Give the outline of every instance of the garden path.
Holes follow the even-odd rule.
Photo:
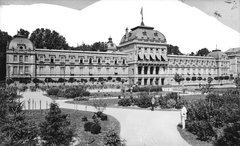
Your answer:
[[[141,110],[131,109],[111,108],[107,108],[104,113],[111,115],[119,121],[121,125],[121,137],[125,139],[127,146],[190,146],[186,141],[182,139],[182,138],[177,130],[177,125],[180,121],[180,111],[159,111]],[[48,105],[51,101],[51,99],[45,96],[40,92],[25,92],[21,101],[26,101],[33,98],[36,103],[36,109],[40,109],[39,108],[40,99],[42,104],[42,109],[46,108],[46,101],[48,101]],[[79,110],[96,111],[94,107],[81,105],[77,105],[65,103],[66,100],[55,100],[61,108],[65,108]]]

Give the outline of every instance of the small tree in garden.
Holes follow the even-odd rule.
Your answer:
[[[53,81],[52,80],[51,78],[45,78],[44,82],[45,81],[48,85],[48,83]]]
[[[196,81],[197,78],[196,77],[192,77],[192,81]]]
[[[186,80],[189,81],[191,80],[190,77],[187,77]]]
[[[60,83],[64,83],[66,81],[62,78],[59,78],[58,81]]]
[[[16,90],[15,88],[11,88],[3,89],[4,88],[0,89],[0,141],[0,145],[7,146],[15,146],[32,145],[36,145],[36,141],[35,139],[37,136],[37,127],[32,123],[28,123],[26,120],[24,115],[22,111],[22,103],[18,102],[16,102],[17,99],[16,94],[17,96]]]
[[[100,100],[96,100],[93,102],[93,106],[99,111],[102,112],[106,109],[107,105],[107,102],[105,100],[99,99]]]
[[[125,141],[123,139],[122,141],[119,135],[116,131],[115,128],[116,130],[116,126],[115,126],[112,124],[110,124],[107,131],[103,134],[103,137],[102,144],[99,145],[110,146],[123,146],[125,145]]]
[[[73,138],[74,134],[73,128],[72,130],[70,127],[70,122],[67,118],[67,114],[61,114],[61,110],[60,109],[56,103],[51,103],[50,106],[50,110],[46,116],[45,117],[45,121],[41,123],[40,122],[39,128],[40,126],[40,136],[42,140],[44,140],[43,144],[44,146],[53,145],[69,145]]]
[[[110,76],[107,78],[110,82],[112,79],[112,77]]]
[[[181,81],[185,80],[184,79],[182,76],[176,73],[174,77],[174,79],[180,86]]]
[[[89,80],[90,82],[94,82],[95,80],[92,76]]]
[[[71,77],[72,78],[69,78],[68,82],[72,83],[76,81],[76,79]]]
[[[8,85],[8,86],[13,83],[14,83],[13,79],[9,78],[6,80],[6,82]]]
[[[119,82],[121,82],[121,78],[119,77],[118,77],[115,79]]]

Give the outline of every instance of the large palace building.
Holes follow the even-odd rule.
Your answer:
[[[113,43],[112,38],[109,38],[107,44],[107,52],[92,51],[60,50],[35,48],[33,43],[28,39],[25,36],[17,35],[12,39],[7,48],[6,53],[7,58],[6,63],[6,72],[7,78],[11,78],[15,80],[22,78],[36,78],[43,80],[46,78],[51,78],[55,80],[62,78],[68,79],[73,77],[78,80],[94,78],[97,79],[101,77],[105,79],[111,76],[115,81],[118,77],[126,81],[130,84],[149,85],[158,85],[177,84],[174,79],[175,74],[181,75],[184,79],[183,84],[196,84],[206,82],[207,77],[217,77],[236,76],[240,71],[240,48],[234,48],[230,49],[225,53],[218,50],[214,50],[206,56],[173,55],[167,55],[167,46],[168,46],[166,38],[163,34],[152,27],[146,26],[142,22],[140,26],[134,27],[129,31],[127,28],[120,42],[119,46],[117,46]],[[201,77],[201,81],[195,79]]]

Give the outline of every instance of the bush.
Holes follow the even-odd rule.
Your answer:
[[[93,106],[99,111],[103,112],[107,106],[107,102],[104,100],[102,100],[98,99],[100,100],[96,100],[93,102]]]
[[[198,139],[201,140],[205,141],[210,140],[214,137],[216,136],[216,134],[214,130],[212,125],[209,123],[203,120],[199,121],[195,121],[188,124],[187,123],[187,128],[186,126],[187,130],[188,130],[192,133],[198,136]]]
[[[133,100],[135,105],[137,105],[139,107],[143,108],[147,108],[152,106],[151,99],[151,97],[145,93],[141,94],[140,93],[139,97]]]
[[[30,86],[30,91],[35,92],[36,91],[36,87],[34,86]]]
[[[85,116],[81,118],[83,119],[82,120],[83,122],[88,121],[87,117]]]
[[[118,101],[118,106],[131,106],[132,104],[131,99],[127,98],[123,98]]]
[[[153,86],[149,87],[145,86],[146,87],[133,87],[132,93],[133,92],[150,92],[148,91],[153,92],[158,92],[162,91],[162,87],[158,86]]]
[[[59,90],[60,89],[56,87],[52,87],[48,89],[47,92],[48,95],[55,95],[56,96],[58,94]]]
[[[96,114],[99,119],[100,117],[103,113],[104,112],[99,111],[94,114]]]
[[[167,102],[167,107],[170,108],[175,108],[176,104],[176,101],[173,99],[169,99]]]
[[[108,116],[106,114],[102,114],[101,113],[100,118],[102,121],[107,121],[108,120]]]
[[[93,122],[89,122],[91,121],[87,122],[84,124],[84,131],[91,131],[91,128],[93,124]]]
[[[228,127],[224,129],[224,135],[218,139],[217,140],[215,143],[215,145],[220,146],[239,146],[240,142],[240,122],[236,123],[226,126]]]
[[[82,97],[76,97],[75,96],[74,101],[88,101],[89,99],[90,98]]]
[[[101,128],[100,123],[96,120],[91,126],[91,133],[93,134],[97,134],[101,133]]]
[[[97,119],[97,116],[94,114],[92,117],[93,120]]]

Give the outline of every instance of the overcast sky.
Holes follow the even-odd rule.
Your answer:
[[[224,51],[232,47],[240,47],[240,34],[235,30],[221,23],[214,17],[209,16],[208,13],[214,12],[214,9],[205,14],[197,8],[186,5],[187,0],[183,3],[176,0],[164,1],[160,0],[150,1],[139,1],[135,0],[129,1],[109,1],[109,0],[94,2],[94,0],[90,1],[82,1],[82,6],[77,6],[80,1],[73,1],[69,2],[65,1],[50,1],[54,3],[58,2],[60,6],[49,4],[31,4],[32,1],[26,0],[21,3],[14,3],[14,1],[9,5],[1,5],[0,9],[0,30],[7,31],[10,35],[14,35],[21,28],[25,29],[31,32],[37,28],[49,28],[58,32],[66,38],[69,45],[74,46],[83,42],[90,44],[97,41],[106,41],[110,35],[117,46],[125,32],[125,27],[132,28],[140,24],[141,19],[140,10],[143,6],[144,20],[145,25],[151,26],[165,35],[168,43],[179,46],[181,51],[185,53],[195,52],[200,49],[205,47],[211,50],[215,49],[217,44],[219,50],[220,49]],[[229,15],[236,10],[230,10]],[[11,5],[13,4],[22,4],[20,5]],[[202,6],[202,8],[210,9]],[[21,5],[25,3],[26,5]]]

